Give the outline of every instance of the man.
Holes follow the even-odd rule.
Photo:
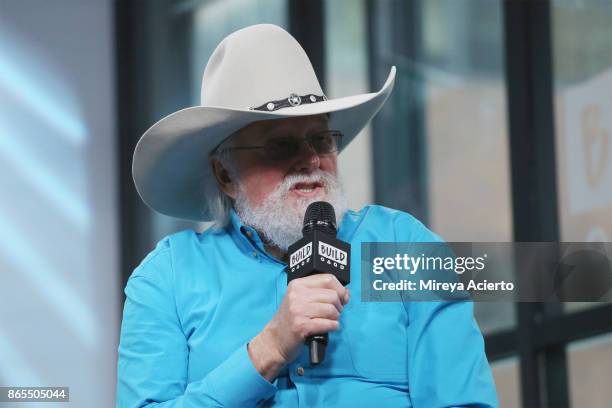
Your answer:
[[[394,69],[380,92],[331,100],[325,99],[305,52],[287,32],[273,25],[256,25],[229,35],[214,51],[205,69],[202,87],[202,106],[182,110],[161,120],[144,134],[135,151],[133,170],[135,182],[141,197],[153,208],[165,214],[193,220],[216,221],[216,226],[200,234],[188,230],[163,239],[134,272],[127,285],[119,351],[117,407],[165,406],[407,406],[424,407],[497,405],[494,385],[470,302],[360,302],[360,243],[370,241],[425,242],[440,240],[409,214],[373,205],[356,212],[348,209],[337,175],[337,154],[359,132],[381,107],[393,87]],[[293,280],[288,287],[284,268],[288,246],[300,238],[304,212],[309,203],[322,200],[333,204],[339,224],[338,238],[352,245],[351,283],[345,289],[333,275],[323,274]],[[319,366],[310,366],[304,342],[309,335],[330,332],[326,359]]]

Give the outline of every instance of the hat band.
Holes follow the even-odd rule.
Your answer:
[[[315,103],[327,100],[327,98],[323,95],[320,96],[312,94],[300,95],[293,93],[286,98],[267,102],[258,107],[248,107],[249,110],[266,111],[275,111],[283,108],[299,106],[304,104],[308,104]]]

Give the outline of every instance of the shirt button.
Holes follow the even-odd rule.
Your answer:
[[[296,371],[297,375],[302,376],[303,376],[305,372],[304,368],[300,366],[301,367],[297,367]]]
[[[249,238],[253,235],[252,234],[251,231],[248,231],[247,229],[246,234]]]
[[[257,252],[255,251],[253,251],[252,254],[255,258],[258,256]]]

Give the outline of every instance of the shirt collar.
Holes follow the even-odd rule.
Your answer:
[[[256,230],[249,226],[243,224],[240,218],[233,208],[230,211],[230,229],[232,234],[240,243],[242,247],[251,252],[255,249],[271,257],[265,250],[264,244]]]

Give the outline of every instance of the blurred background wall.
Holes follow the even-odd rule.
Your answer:
[[[111,406],[114,398],[116,351],[123,296],[121,291],[132,270],[163,236],[184,228],[207,228],[153,213],[138,199],[131,180],[131,158],[136,141],[147,128],[162,117],[185,107],[199,104],[201,74],[213,49],[229,32],[254,23],[275,23],[290,31],[306,49],[329,98],[379,90],[392,64],[398,66],[397,86],[381,113],[342,154],[339,168],[353,209],[373,202],[411,212],[448,241],[611,241],[612,220],[612,0],[173,0],[1,0],[0,5],[0,177],[0,266],[2,270],[0,326],[0,385],[69,385],[74,406]],[[542,406],[608,407],[612,396],[606,374],[612,367],[612,305],[567,303],[558,307],[538,304],[478,303],[475,312],[484,336],[503,407]],[[92,392],[101,398],[85,400]]]
[[[114,15],[112,2],[101,0],[74,1],[70,0],[39,1],[1,0],[0,5],[0,334],[0,386],[70,386],[72,405],[108,407],[114,404],[116,346],[121,307],[119,248],[117,129],[115,94]]]

